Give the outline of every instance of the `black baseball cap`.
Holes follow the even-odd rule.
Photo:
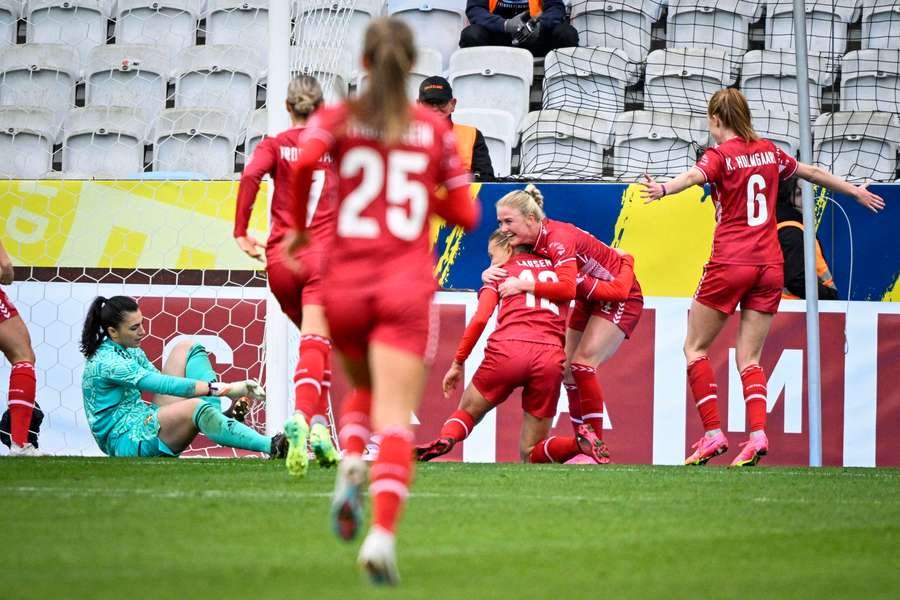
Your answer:
[[[448,102],[453,99],[452,90],[449,83],[445,78],[438,76],[433,76],[425,79],[420,83],[418,101],[431,104],[443,104]]]

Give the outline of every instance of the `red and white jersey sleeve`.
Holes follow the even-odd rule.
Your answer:
[[[750,265],[781,264],[783,260],[777,237],[775,207],[779,182],[795,175],[798,161],[768,140],[762,139],[750,142],[735,137],[707,150],[695,166],[706,177],[716,209],[716,226],[710,262]]]
[[[548,219],[544,220],[533,249],[534,253],[548,257],[556,268],[560,265],[574,261],[579,273],[604,281],[612,280],[619,271],[621,264],[621,257],[617,252],[587,232],[569,223]]]

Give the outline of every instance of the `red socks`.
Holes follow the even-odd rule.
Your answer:
[[[36,387],[36,377],[33,363],[24,361],[13,364],[10,377],[8,403],[11,425],[11,441],[19,446],[24,446],[28,441],[28,433],[35,401]]]
[[[740,374],[743,386],[743,391],[749,423],[750,432],[765,430],[767,411],[767,382],[765,372],[758,364],[753,364],[746,367]]]
[[[439,434],[439,438],[452,438],[455,442],[459,442],[467,438],[470,434],[475,424],[475,420],[470,414],[463,410],[456,410],[444,423]]]
[[[574,431],[577,433],[578,426],[582,424],[581,397],[576,384],[564,382],[563,384],[567,394],[568,402],[568,410],[571,423]]]
[[[340,411],[340,416],[338,422],[338,433],[340,446],[349,455],[362,456],[370,437],[371,390],[365,389],[354,389],[345,399]]]
[[[575,437],[560,437],[552,436],[542,440],[535,445],[531,451],[529,457],[529,462],[534,463],[563,463],[581,453],[579,446]]]
[[[592,426],[598,437],[602,437],[603,431],[603,402],[602,391],[596,377],[596,371],[594,367],[588,365],[573,363],[570,368],[581,399],[581,417],[584,423]]]
[[[696,405],[703,423],[704,430],[709,431],[715,429],[721,429],[721,423],[717,407],[717,386],[712,368],[708,356],[704,356],[689,362],[687,369],[689,382]]]
[[[302,412],[309,421],[316,415],[323,415],[321,408],[321,399],[324,390],[323,386],[325,367],[331,348],[331,343],[327,338],[313,335],[302,335],[300,339],[300,353],[293,379],[295,388],[295,410]]]
[[[369,491],[372,503],[373,524],[393,533],[401,510],[408,494],[408,488],[411,480],[412,470],[413,434],[405,428],[395,426],[388,428],[381,432],[382,439],[378,456],[371,469]]]

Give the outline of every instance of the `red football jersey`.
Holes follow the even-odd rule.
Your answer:
[[[249,163],[244,169],[239,186],[234,233],[235,237],[246,235],[250,217],[262,177],[267,173],[271,176],[274,187],[270,220],[270,232],[268,243],[270,247],[280,242],[293,222],[292,206],[295,187],[290,180],[303,142],[305,128],[298,127],[284,131],[273,137],[265,137],[256,147]],[[315,168],[307,213],[313,240],[322,242],[332,230],[336,213],[335,202],[336,183],[331,167],[331,158],[327,153]]]
[[[334,240],[326,258],[325,271],[328,285],[351,286],[358,290],[391,287],[400,295],[406,286],[435,285],[433,274],[434,257],[429,242],[429,217],[435,210],[435,191],[440,184],[450,190],[469,185],[470,176],[462,167],[449,121],[421,105],[413,105],[409,131],[399,143],[386,147],[377,135],[352,123],[345,103],[339,103],[316,112],[308,125],[308,137],[324,143],[333,158],[337,180],[337,217],[334,224]],[[473,218],[479,207],[473,202],[468,206],[458,208]]]
[[[566,324],[569,307],[569,302],[553,302],[544,298],[536,297],[530,293],[522,293],[500,299],[496,328],[489,338],[487,343],[511,340],[534,342],[555,345],[561,347],[565,345]],[[502,267],[508,272],[508,276],[533,281],[556,281],[556,275],[551,261],[545,257],[529,253],[519,253],[510,258]],[[483,285],[482,290],[487,288],[499,293],[499,284],[502,282],[498,281]]]
[[[554,267],[575,260],[578,272],[603,281],[612,280],[619,272],[621,265],[621,255],[586,231],[566,222],[544,219],[533,247],[533,252],[538,255],[548,257],[551,261]]]
[[[748,142],[737,136],[707,150],[696,165],[710,185],[712,197],[716,207],[716,225],[710,262],[749,265],[781,264],[783,259],[777,235],[775,208],[779,181],[790,177],[797,171],[797,161],[770,141],[764,139]]]

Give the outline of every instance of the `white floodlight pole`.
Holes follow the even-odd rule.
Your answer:
[[[809,182],[801,180],[803,222],[807,347],[807,375],[809,430],[809,466],[814,467],[822,466],[821,383],[819,320],[815,241],[816,236],[812,189]],[[804,0],[794,0],[794,39],[798,88],[798,103],[800,127],[800,160],[805,163],[812,164],[811,132],[808,59]]]

